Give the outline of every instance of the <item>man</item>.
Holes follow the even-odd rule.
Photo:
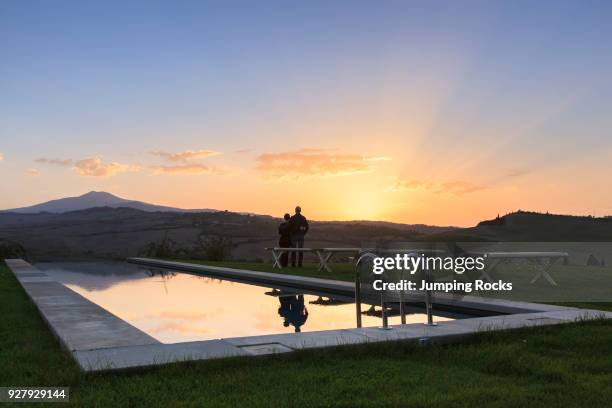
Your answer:
[[[284,216],[284,221],[279,226],[278,231],[280,236],[278,244],[280,248],[289,248],[292,246],[291,237],[291,229],[290,216],[287,212]],[[280,259],[280,263],[283,268],[288,266],[288,252],[282,252]]]
[[[304,295],[286,295],[282,293],[279,296],[280,306],[277,313],[284,319],[283,324],[284,327],[288,327],[293,324],[295,332],[301,332],[301,326],[303,326],[307,320],[309,314],[304,302]]]
[[[288,327],[290,325],[291,301],[290,296],[283,295],[282,291],[278,298],[279,298],[280,306],[278,310],[278,314],[284,319],[283,324],[284,327]]]
[[[297,206],[295,209],[295,214],[290,218],[291,232],[291,246],[295,248],[304,248],[304,237],[308,231],[309,227],[308,223],[306,219],[301,213],[301,207]],[[300,251],[297,255],[297,266],[302,268],[303,258],[303,252]],[[292,267],[296,267],[296,251],[291,252],[291,259]]]
[[[302,296],[301,294],[296,296],[291,296],[290,301],[291,307],[289,315],[290,316],[289,320],[290,324],[294,326],[294,331],[297,333],[301,332],[301,326],[303,326],[307,320],[309,315],[307,308],[305,307],[303,294]]]

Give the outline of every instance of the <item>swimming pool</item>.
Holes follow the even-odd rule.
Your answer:
[[[234,337],[353,328],[355,324],[355,305],[346,298],[333,298],[284,289],[269,288],[226,280],[177,272],[154,270],[144,267],[122,263],[92,262],[81,262],[55,263],[39,263],[35,266],[54,279],[163,343],[173,343]],[[373,314],[363,314],[362,319],[364,327],[381,325],[381,318]],[[427,321],[423,312],[407,315],[407,323],[419,323]],[[400,324],[400,316],[390,316],[389,324]],[[452,319],[437,317],[437,321]]]

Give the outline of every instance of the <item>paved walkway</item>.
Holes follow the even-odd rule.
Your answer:
[[[69,350],[83,371],[95,371],[155,365],[186,360],[199,360],[237,356],[248,356],[281,353],[301,349],[398,340],[446,342],[463,338],[485,330],[501,330],[573,322],[579,319],[602,317],[612,318],[612,314],[599,311],[542,305],[528,304],[532,312],[508,315],[465,319],[441,322],[435,327],[418,324],[392,326],[392,331],[375,328],[352,329],[244,337],[170,344],[163,344],[114,315],[52,279],[23,260],[18,259],[5,261],[63,346]],[[233,270],[252,277],[260,272]],[[296,277],[273,274],[289,280]],[[224,270],[216,272],[227,274],[228,268],[217,268]]]

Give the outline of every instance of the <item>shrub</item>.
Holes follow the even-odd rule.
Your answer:
[[[232,241],[230,237],[215,235],[205,235],[201,234],[198,238],[198,243],[201,255],[205,260],[212,261],[222,261],[227,260],[231,257]]]
[[[26,258],[26,252],[24,248],[21,244],[8,240],[4,239],[0,239],[0,259],[22,258]]]

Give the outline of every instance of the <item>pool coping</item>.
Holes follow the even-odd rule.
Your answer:
[[[424,342],[445,342],[454,341],[483,331],[515,329],[525,327],[550,325],[573,322],[577,320],[603,317],[612,318],[611,312],[518,302],[485,302],[490,308],[529,311],[515,314],[473,318],[440,322],[434,327],[421,324],[393,325],[391,331],[373,327],[253,336],[164,344],[51,278],[43,272],[21,259],[5,259],[6,263],[63,347],[73,356],[81,369],[88,372],[149,366],[184,361],[203,360],[229,357],[269,355],[304,349],[401,340]],[[230,277],[239,278],[267,275],[274,275],[281,283],[296,282],[294,276],[216,267],[209,267]],[[164,267],[178,270],[188,264],[159,261]],[[327,281],[321,279],[298,277],[309,285],[320,285]],[[329,286],[347,291],[347,282],[331,281]],[[205,269],[200,271],[212,274]]]

